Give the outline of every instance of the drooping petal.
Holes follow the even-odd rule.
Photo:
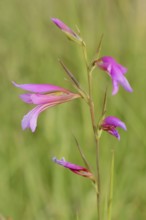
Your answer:
[[[32,131],[33,132],[35,131],[37,124],[37,120],[40,113],[46,109],[54,106],[60,104],[70,101],[74,99],[82,97],[79,94],[73,93],[66,89],[56,86],[48,84],[16,84],[14,81],[13,83],[14,85],[19,88],[33,92],[37,92],[36,93],[24,94],[20,95],[20,98],[25,102],[29,104],[33,104],[37,105],[37,106],[25,115],[22,120],[22,129],[30,128]],[[47,94],[43,94],[41,93],[46,93],[44,92],[50,92]]]
[[[114,136],[119,140],[120,140],[120,135],[118,131],[113,127],[109,126],[111,127],[106,129],[108,130],[104,129],[102,129],[108,132],[110,134]]]
[[[87,169],[81,166],[74,164],[73,164],[69,162],[65,161],[65,159],[63,158],[60,160],[58,160],[55,156],[53,159],[54,162],[64,167],[69,169],[73,172],[77,174],[91,179],[94,180],[94,177],[92,173]]]
[[[127,71],[127,68],[126,68],[120,64],[113,58],[108,56],[104,56],[93,62],[93,65],[96,65],[101,69],[107,72],[110,77],[111,77],[113,84],[112,96],[113,95],[114,95],[118,92],[119,88],[119,84],[120,85],[127,91],[130,92],[134,91],[133,90],[130,85],[128,81],[125,77],[124,75]]]
[[[18,84],[14,82],[12,82],[14,86],[15,86],[24,90],[36,93],[44,93],[49,92],[60,91],[68,93],[68,90],[65,89],[61,87],[49,84]]]
[[[24,116],[21,123],[23,131],[24,130],[27,128],[30,128],[33,133],[36,129],[37,125],[37,120],[40,113],[50,107],[54,106],[55,105],[50,105],[46,104],[44,105],[39,105],[34,108],[25,115]]]
[[[133,90],[130,85],[127,79],[123,76],[123,78],[122,82],[119,81],[121,85],[121,87],[122,85],[124,89],[129,92],[133,92]]]
[[[109,116],[105,118],[103,122],[103,124],[108,125],[110,125],[116,127],[121,127],[122,129],[127,130],[125,123],[120,120],[119,118],[113,116]]]
[[[48,94],[48,96],[46,99],[45,95],[46,97],[47,95],[31,94],[23,94],[25,95],[20,97],[25,101],[25,102],[33,104],[38,104],[38,105],[24,116],[22,120],[22,129],[25,130],[26,128],[30,128],[32,131],[33,132],[35,131],[37,124],[37,120],[40,113],[48,108],[67,102],[80,97],[80,95],[71,93],[72,94],[65,94],[61,96],[63,97],[52,96],[52,94],[50,98]],[[36,96],[38,95],[39,99],[38,97],[38,101],[36,97],[35,97],[33,101],[31,96]],[[43,95],[43,99],[42,97]],[[26,95],[28,96],[25,96]]]
[[[125,90],[129,92],[133,92],[133,90],[130,85],[128,81],[124,76],[125,75],[120,76],[120,74],[117,80],[117,81]]]
[[[133,90],[130,85],[128,81],[125,76],[124,76],[122,72],[121,73],[119,68],[116,67],[118,66],[113,66],[111,70],[110,75],[113,81],[117,82],[117,84],[120,84],[126,91],[130,92],[134,91]],[[116,93],[118,92],[114,93],[114,96]]]

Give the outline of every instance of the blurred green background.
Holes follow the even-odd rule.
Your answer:
[[[22,92],[11,84],[12,79],[18,83],[48,83],[62,86],[74,90],[71,84],[65,80],[66,77],[58,62],[58,58],[62,59],[81,83],[83,87],[87,89],[87,80],[81,48],[66,39],[63,33],[50,21],[50,17],[57,17],[74,29],[77,24],[87,44],[89,57],[92,58],[97,47],[101,34],[104,34],[101,55],[109,55],[114,57],[122,64],[128,68],[127,78],[134,89],[133,94],[127,93],[122,87],[116,96],[111,97],[111,80],[103,71],[94,71],[94,96],[96,103],[97,119],[100,114],[104,91],[109,81],[109,89],[107,114],[119,117],[127,124],[128,132],[120,130],[121,138],[120,142],[104,132],[100,147],[100,158],[102,177],[103,203],[104,206],[109,180],[109,167],[111,156],[111,150],[115,147],[115,178],[112,220],[146,220],[146,142],[145,138],[146,110],[145,96],[146,92],[146,43],[146,2],[142,0],[131,1],[127,0],[63,0],[59,1],[51,0],[0,0],[0,95],[1,99],[0,118],[0,213],[4,216],[11,216],[13,220],[72,220],[76,219],[85,220],[96,220],[96,197],[90,181],[74,174],[53,163],[51,159],[54,155],[60,158],[64,156],[67,160],[77,164],[83,165],[78,153],[72,133],[77,138],[92,166],[95,167],[95,152],[88,108],[84,102],[77,100],[47,110],[39,117],[37,130],[32,134],[30,130],[22,131],[20,123],[23,116],[32,108],[21,101],[18,97]]]

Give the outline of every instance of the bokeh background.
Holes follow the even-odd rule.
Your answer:
[[[57,17],[74,29],[76,24],[80,29],[81,33],[87,43],[89,58],[94,55],[101,35],[104,34],[101,55],[109,55],[114,57],[128,69],[127,77],[134,90],[133,94],[127,93],[122,87],[116,96],[111,97],[111,80],[103,71],[94,71],[94,96],[96,103],[97,119],[101,111],[103,96],[107,83],[109,87],[107,114],[116,116],[125,121],[128,129],[127,133],[120,130],[121,138],[120,142],[104,132],[100,147],[100,156],[103,197],[103,208],[105,203],[107,194],[107,188],[109,184],[109,167],[112,149],[115,148],[115,175],[112,220],[146,220],[146,131],[145,127],[146,121],[146,42],[146,2],[142,0],[63,0],[59,1],[51,0],[0,0],[0,100],[1,104],[0,111],[0,213],[6,217],[10,216],[14,220],[66,220],[70,219],[91,220],[96,219],[96,197],[90,181],[74,174],[53,163],[51,158],[56,155],[59,159],[64,156],[67,160],[77,164],[83,165],[78,152],[73,136],[74,134],[84,150],[85,154],[93,167],[95,166],[95,150],[88,108],[84,102],[78,100],[55,107],[44,112],[39,118],[37,130],[32,134],[30,130],[22,131],[20,123],[23,116],[32,108],[21,101],[18,97],[22,92],[11,84],[12,79],[18,83],[49,83],[62,86],[74,91],[72,85],[66,80],[66,76],[58,62],[58,58],[62,59],[81,83],[83,87],[87,89],[87,78],[81,48],[66,39],[63,33],[50,21],[50,17]],[[104,220],[106,215],[103,209]]]

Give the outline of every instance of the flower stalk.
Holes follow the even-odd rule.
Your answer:
[[[89,104],[91,119],[93,131],[94,135],[96,151],[96,170],[97,174],[96,181],[96,190],[97,202],[97,206],[98,220],[100,220],[101,212],[100,208],[101,206],[100,184],[100,173],[99,156],[99,145],[98,132],[96,124],[95,115],[94,105],[92,91],[92,74],[94,67],[94,66],[89,67],[88,61],[87,58],[87,54],[86,45],[83,43],[82,45],[84,58],[86,66],[87,73],[88,79],[88,84],[89,100],[88,104]]]

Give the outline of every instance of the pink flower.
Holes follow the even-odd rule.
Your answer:
[[[67,168],[73,172],[84,177],[86,177],[92,180],[95,180],[93,175],[88,169],[81,166],[76,165],[66,161],[65,160],[63,157],[61,160],[58,160],[55,156],[53,159],[54,162],[66,168]]]
[[[130,85],[128,81],[125,77],[124,75],[127,71],[127,69],[125,67],[118,63],[116,61],[114,58],[108,56],[104,56],[104,57],[97,59],[99,60],[94,61],[94,65],[95,64],[101,69],[107,72],[111,78],[112,79],[113,87],[112,95],[114,95],[118,92],[119,88],[119,85],[123,86],[125,90],[129,91],[127,92],[132,92],[133,90]]]
[[[60,20],[56,18],[51,18],[51,19],[56,26],[63,31],[70,40],[73,40],[79,43],[80,42],[82,42],[82,39],[71,29],[65,24]]]
[[[80,97],[80,95],[78,94],[73,93],[68,90],[58,86],[47,84],[17,84],[14,82],[13,81],[13,85],[22,89],[29,91],[30,93],[20,95],[20,98],[25,102],[29,104],[34,104],[37,106],[34,108],[23,117],[22,122],[22,129],[30,128],[32,131],[33,133],[35,130],[37,125],[37,121],[39,114],[48,108],[52,107],[59,104],[64,103],[69,101]]]
[[[121,127],[122,129],[127,130],[125,123],[123,122],[119,119],[113,116],[109,116],[105,118],[102,123],[100,127],[102,130],[106,131],[110,134],[114,136],[118,139],[120,140],[120,136],[117,130],[116,129],[117,127]]]

